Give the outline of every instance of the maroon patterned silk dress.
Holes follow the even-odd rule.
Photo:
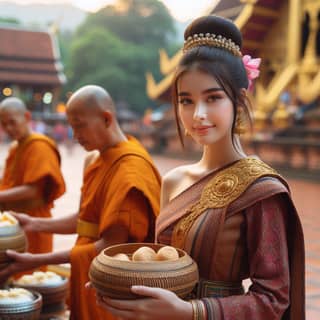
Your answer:
[[[291,200],[287,185],[282,177],[260,160],[253,158],[245,158],[209,174],[170,201],[160,214],[157,221],[156,230],[157,242],[181,248],[188,252],[198,264],[200,280],[194,293],[202,302],[206,310],[207,319],[222,320],[267,320],[276,319],[305,320],[304,245],[302,228],[297,213]],[[242,290],[242,281],[249,278],[252,283],[247,293]]]

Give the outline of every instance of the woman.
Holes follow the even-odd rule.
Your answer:
[[[162,209],[157,222],[156,232],[158,242],[181,248],[188,252],[198,264],[201,279],[195,291],[193,300],[183,301],[169,291],[141,286],[134,286],[131,291],[146,297],[138,302],[116,300],[100,297],[98,302],[114,314],[124,319],[213,319],[217,320],[246,319],[304,319],[304,249],[302,229],[290,197],[287,184],[273,169],[255,157],[247,157],[242,151],[238,137],[249,114],[247,91],[251,81],[258,73],[257,66],[259,62],[241,54],[241,33],[231,21],[215,16],[197,18],[185,31],[184,53],[177,70],[173,83],[173,97],[179,134],[182,140],[182,129],[204,148],[201,160],[194,164],[179,167],[169,172],[163,179],[162,192]],[[243,289],[242,281],[249,278],[253,282],[246,294]]]

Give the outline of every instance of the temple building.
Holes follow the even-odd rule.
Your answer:
[[[219,15],[233,20],[240,29],[243,35],[243,55],[249,55],[262,58],[261,71],[260,76],[255,83],[255,88],[251,98],[254,108],[253,112],[255,126],[253,135],[248,138],[244,137],[244,143],[251,152],[256,153],[268,162],[285,169],[292,169],[303,172],[316,172],[320,174],[320,62],[320,0],[224,0],[219,2],[213,1],[213,7],[206,13]],[[146,75],[147,83],[147,93],[150,98],[159,101],[170,102],[170,86],[176,66],[183,52],[177,52],[173,57],[169,57],[164,50],[160,48],[160,69],[164,78],[156,81],[150,73]],[[174,127],[174,116],[170,107],[162,121],[168,126],[168,120]],[[167,130],[172,136],[168,141],[177,148],[172,135],[178,136],[173,130]],[[160,135],[165,133],[161,130],[161,121],[155,124],[159,129]]]
[[[0,101],[4,98],[13,95],[22,98],[26,103],[29,109],[35,114],[50,113],[54,111],[58,101],[62,85],[66,82],[66,78],[63,72],[63,68],[60,59],[59,47],[54,34],[50,32],[27,30],[18,26],[0,25],[0,39],[1,43],[0,50]]]

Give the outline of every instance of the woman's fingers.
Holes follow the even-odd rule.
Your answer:
[[[127,310],[136,310],[137,308],[137,301],[135,300],[125,300],[111,299],[106,297],[102,297],[99,299],[98,297],[98,302],[99,300],[103,302],[108,306],[112,307],[116,309]]]
[[[155,288],[144,286],[132,286],[131,289],[132,292],[136,294],[157,299],[162,297],[165,295],[171,294],[171,292],[167,290],[159,288]]]

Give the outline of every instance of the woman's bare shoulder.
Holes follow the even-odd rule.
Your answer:
[[[171,185],[173,185],[179,182],[181,182],[181,179],[183,179],[189,170],[190,166],[191,165],[184,165],[175,168],[167,172],[163,177],[163,183],[164,183],[170,186]]]
[[[182,184],[184,183],[187,174],[189,170],[190,165],[185,165],[173,169],[168,172],[164,175],[162,179],[161,198],[161,208],[165,205],[173,198],[178,194]]]

